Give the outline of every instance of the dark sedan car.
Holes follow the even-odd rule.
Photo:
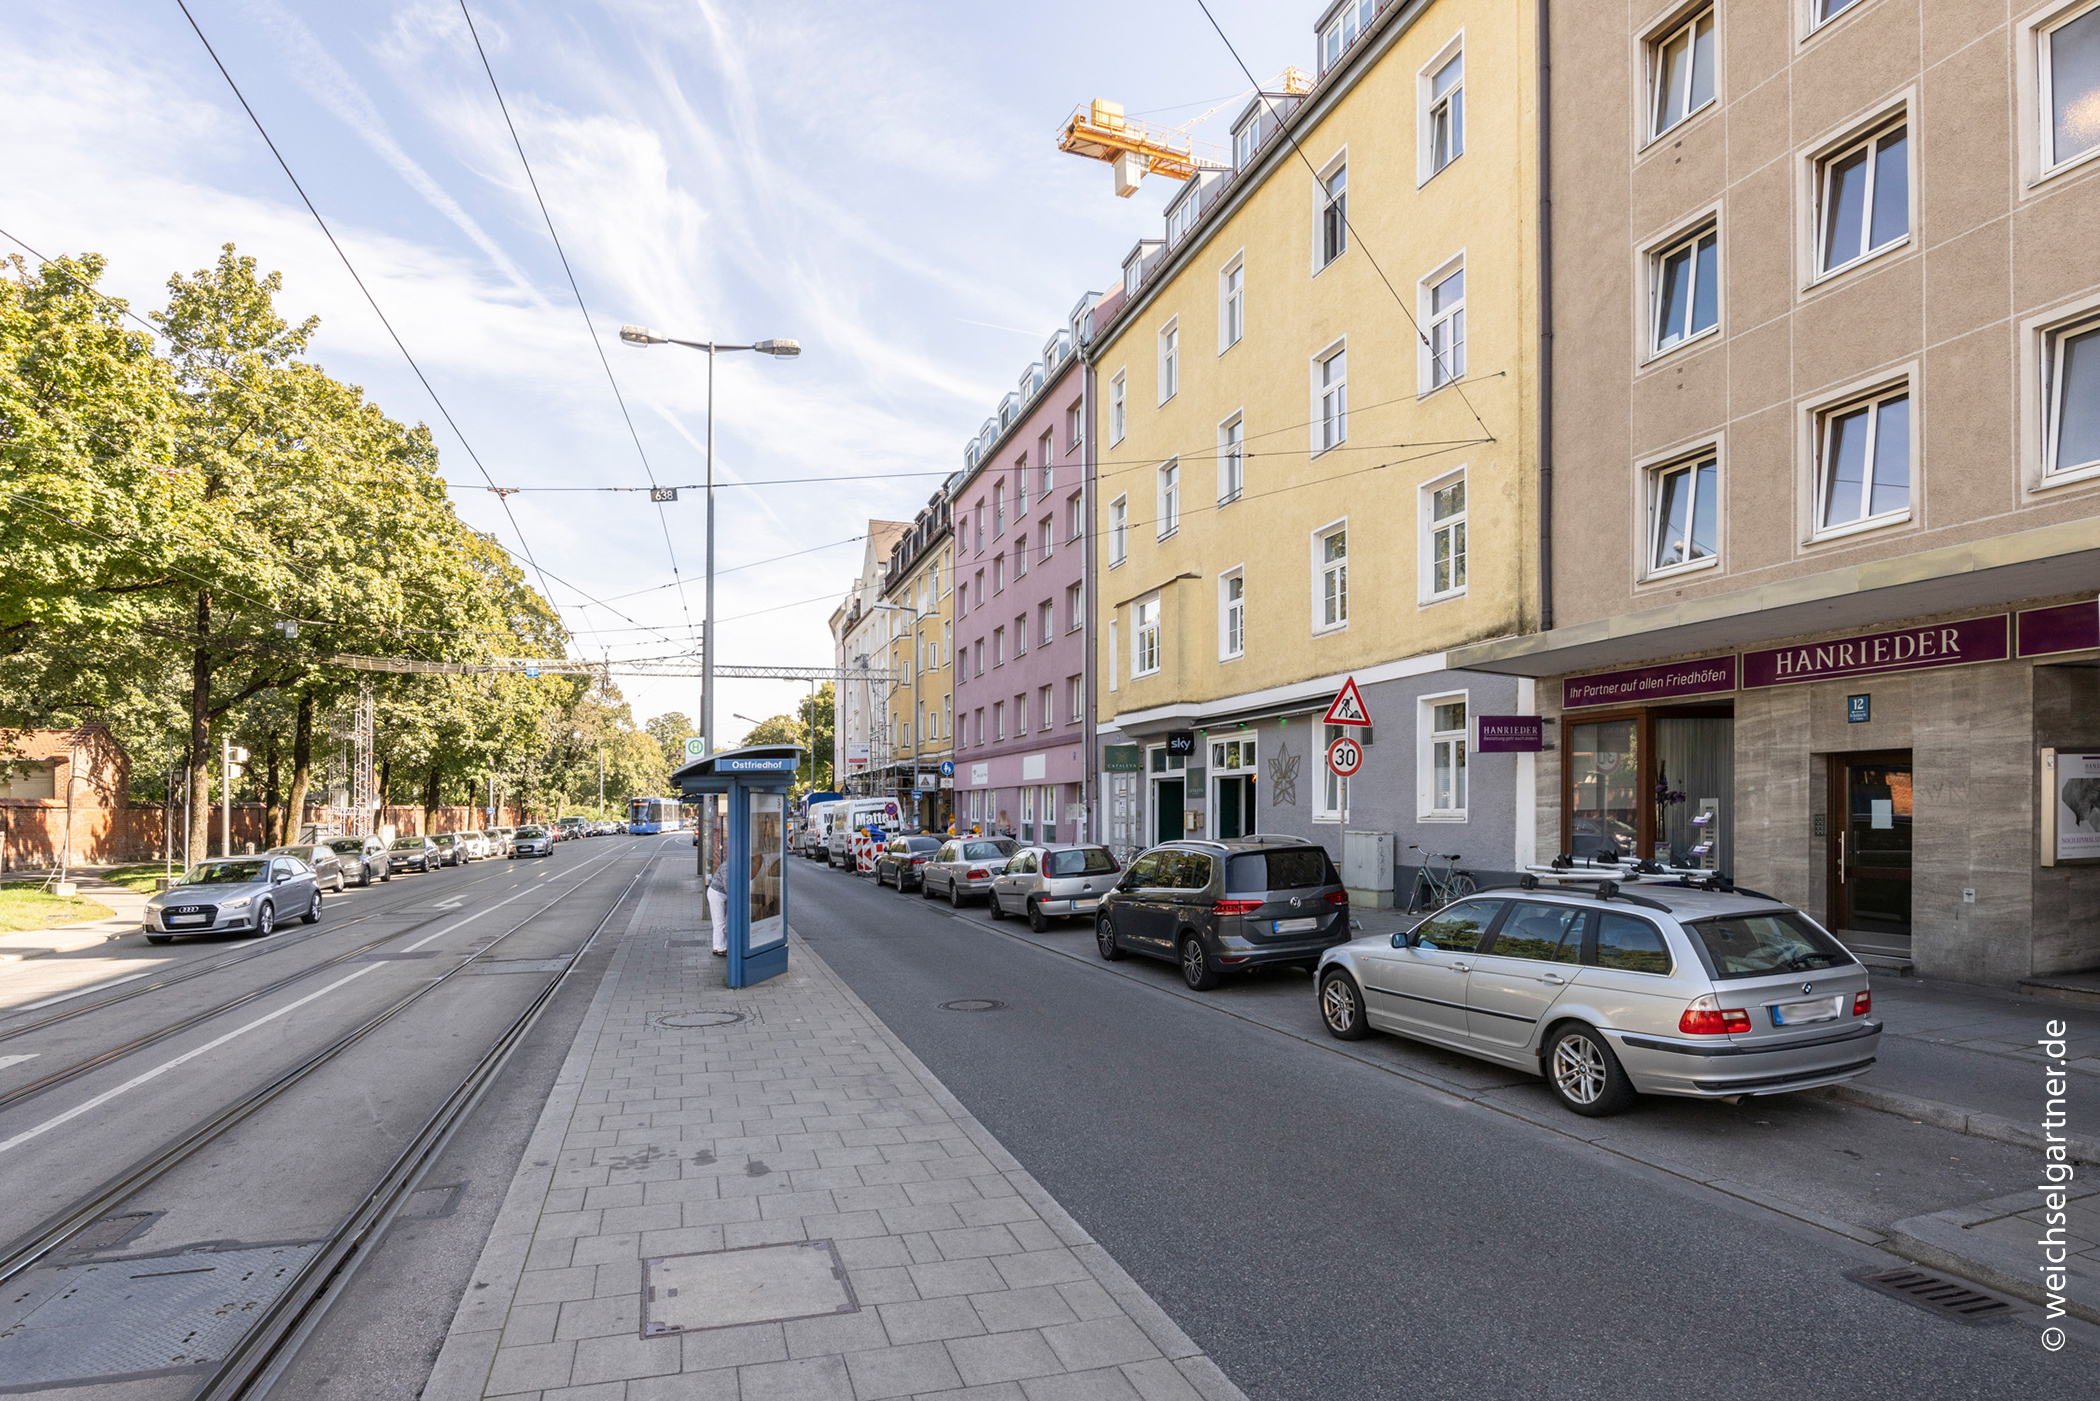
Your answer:
[[[269,849],[263,855],[293,857],[306,864],[312,871],[319,889],[332,893],[340,893],[348,882],[348,870],[329,843],[301,843]]]
[[[1269,964],[1294,964],[1311,970],[1325,950],[1351,939],[1348,895],[1323,847],[1288,838],[1280,840],[1180,841],[1161,844],[1137,858],[1106,899],[1095,921],[1100,957],[1111,962],[1132,953],[1177,963],[1189,987],[1201,991],[1218,987],[1227,973]]]
[[[436,843],[427,837],[417,836],[404,836],[394,839],[389,848],[388,855],[391,869],[396,872],[408,870],[427,872],[438,868],[442,860],[442,854]]]
[[[894,885],[901,894],[923,884],[923,869],[943,844],[939,838],[928,835],[911,835],[892,838],[874,862],[878,887],[886,882]]]

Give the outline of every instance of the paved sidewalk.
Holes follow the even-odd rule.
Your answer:
[[[427,1401],[519,1396],[580,1401],[735,1398],[739,1401],[850,1401],[918,1395],[973,1401],[1237,1401],[1241,1393],[798,937],[787,976],[732,993],[709,951],[698,881],[666,870],[653,877],[575,1042],[423,1394]]]

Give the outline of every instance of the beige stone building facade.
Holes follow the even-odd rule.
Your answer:
[[[2100,2],[2026,8],[1973,0],[1717,0],[1665,9],[1636,1],[1623,7],[1551,6],[1547,250],[1552,321],[1547,433],[1546,627],[1453,653],[1450,664],[1536,677],[1551,748],[1539,766],[1538,846],[1583,854],[1610,850],[1704,865],[1803,906],[1859,948],[1930,975],[2001,984],[2100,966],[2100,258]]]

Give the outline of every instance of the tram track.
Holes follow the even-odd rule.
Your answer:
[[[27,1271],[138,1192],[254,1114],[485,957],[505,941],[608,872],[602,870],[572,884],[503,931],[451,969],[408,992],[296,1064],[125,1167],[0,1248],[0,1285]],[[533,1004],[541,1007],[622,901],[657,858],[652,854],[615,900],[604,919]]]
[[[263,986],[187,1016],[43,1076],[37,1080],[0,1095],[1,1112],[235,1010],[293,986],[315,974],[362,957],[461,913],[445,909],[406,927],[293,972]],[[1,1040],[153,992],[274,950],[266,948],[155,984],[133,990],[27,1027],[0,1032]],[[389,914],[381,909],[324,930],[316,929],[307,939]],[[617,859],[617,853],[607,853],[593,862]]]

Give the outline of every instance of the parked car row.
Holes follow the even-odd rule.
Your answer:
[[[1100,958],[1152,957],[1176,965],[1190,989],[1209,992],[1237,973],[1286,964],[1312,973],[1320,1019],[1331,1035],[1349,1041],[1383,1031],[1538,1074],[1567,1109],[1589,1117],[1619,1112],[1643,1094],[1720,1098],[1793,1092],[1848,1081],[1874,1065],[1882,1024],[1874,1018],[1867,970],[1834,936],[1785,901],[1720,882],[1526,884],[1468,894],[1398,933],[1359,937],[1340,876],[1324,847],[1295,837],[1171,841],[1149,849],[1122,869],[1106,848],[1084,844],[1030,845],[1006,839],[903,835],[889,839],[875,863],[876,882],[961,905],[982,896],[994,920],[1021,915],[1039,932],[1063,918],[1091,916]]]

